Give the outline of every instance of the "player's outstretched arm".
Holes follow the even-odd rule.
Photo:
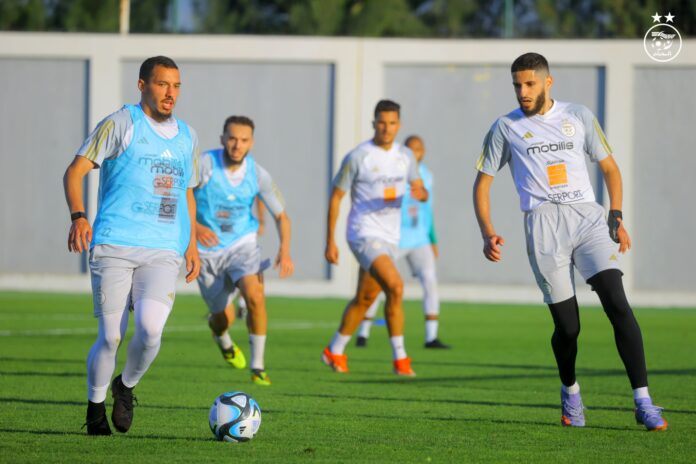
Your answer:
[[[422,179],[415,179],[417,180],[410,181],[410,185],[411,197],[419,201],[423,202],[428,200],[429,194],[425,187]]]
[[[187,191],[187,203],[191,227],[191,234],[189,243],[184,255],[187,271],[186,282],[189,283],[198,277],[200,270],[200,260],[196,240],[197,242],[196,229],[196,204],[193,189],[189,188]]]
[[[285,211],[283,211],[274,218],[280,241],[279,250],[274,264],[274,268],[278,269],[280,278],[285,278],[291,276],[294,271],[294,264],[291,258],[290,253],[291,223],[289,218]]]
[[[258,236],[263,236],[265,229],[265,217],[266,207],[262,200],[258,196],[256,200],[255,199],[257,210],[257,220],[259,224],[257,232]]]
[[[85,213],[83,197],[83,179],[92,169],[96,167],[95,163],[82,156],[76,156],[66,170],[63,179],[64,191],[67,204],[71,215],[80,212]],[[89,249],[89,244],[92,238],[92,230],[91,226],[86,218],[78,218],[72,222],[69,233],[68,242],[68,248],[70,252],[80,253]]]
[[[610,202],[609,225],[611,238],[619,244],[619,252],[624,253],[631,248],[631,240],[629,235],[623,224],[622,213],[622,180],[620,171],[614,157],[610,155],[598,162],[599,166],[604,178],[607,188],[609,194]]]
[[[327,233],[325,255],[327,261],[332,264],[338,264],[339,253],[335,241],[335,228],[340,209],[340,203],[345,193],[344,191],[338,188],[334,187],[330,198],[327,219]]]
[[[502,253],[501,246],[505,244],[502,236],[497,235],[491,221],[490,212],[490,187],[495,177],[479,172],[475,181],[473,192],[474,208],[484,243],[483,252],[485,257],[490,261],[497,262],[502,259]]]
[[[219,244],[219,238],[213,230],[202,224],[196,222],[195,224],[196,238],[199,243],[206,247],[210,248],[215,246]]]

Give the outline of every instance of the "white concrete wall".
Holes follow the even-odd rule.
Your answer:
[[[0,33],[0,57],[85,59],[89,62],[89,126],[94,127],[99,120],[123,104],[121,92],[121,62],[146,56],[166,55],[182,61],[332,63],[335,67],[335,100],[333,165],[337,168],[344,154],[359,142],[371,136],[371,112],[376,101],[383,97],[385,66],[392,64],[508,65],[518,55],[533,50],[544,54],[552,65],[580,65],[603,66],[606,70],[606,112],[605,125],[624,177],[624,213],[629,231],[636,207],[634,203],[635,176],[632,154],[634,150],[634,70],[643,66],[671,68],[696,66],[696,40],[685,40],[680,56],[670,63],[655,63],[646,56],[641,40],[544,41],[506,40],[427,40],[222,36],[171,36],[137,35]],[[269,276],[268,291],[272,294],[312,296],[349,296],[354,290],[357,268],[344,240],[339,240],[341,264],[333,269],[331,280],[301,281],[293,280],[281,281]],[[454,300],[525,302],[541,302],[540,293],[532,286],[506,286],[501,282],[488,286],[464,284],[441,286],[443,299]],[[28,275],[0,273],[0,289],[89,290],[89,278],[85,275],[63,277],[36,274]],[[696,288],[679,292],[642,291],[633,284],[633,263],[630,252],[625,259],[625,282],[631,301],[639,305],[696,306]],[[344,231],[348,205],[344,201],[337,231]],[[90,180],[89,202],[96,202],[97,178]],[[594,297],[583,291],[578,294],[581,301],[596,302]],[[407,296],[414,297],[421,293],[410,284],[406,290]],[[196,285],[182,286],[181,291],[197,291]],[[686,130],[690,130],[690,122],[683,121]],[[529,273],[525,267],[518,272]]]

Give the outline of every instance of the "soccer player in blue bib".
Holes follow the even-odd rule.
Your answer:
[[[198,140],[193,129],[172,115],[181,86],[179,70],[173,60],[160,56],[146,59],[140,67],[138,86],[142,98],[138,105],[127,105],[101,121],[79,149],[64,176],[65,193],[72,220],[68,241],[68,250],[79,253],[89,250],[94,313],[98,320],[98,335],[87,359],[88,404],[86,427],[89,435],[111,435],[104,403],[115,365],[117,351],[125,335],[131,308],[135,324],[135,332],[128,346],[128,356],[123,372],[111,381],[113,399],[112,422],[118,431],[127,432],[133,420],[133,389],[148,369],[159,351],[162,332],[174,302],[176,281],[182,262],[186,263],[188,283],[197,277],[200,265],[195,236],[195,202],[192,189],[198,182]],[[100,177],[97,214],[93,227],[87,221],[83,200],[83,178],[91,169],[100,168]]]
[[[225,360],[237,369],[246,368],[246,360],[242,352],[232,340],[228,331],[235,317],[232,301],[235,288],[239,288],[248,310],[247,319],[251,356],[251,379],[256,385],[271,386],[271,380],[265,371],[264,356],[267,328],[267,319],[262,272],[269,265],[268,260],[262,262],[258,243],[259,221],[252,213],[254,202],[260,198],[275,220],[280,240],[279,250],[275,262],[281,278],[289,277],[295,268],[290,255],[291,226],[280,191],[267,171],[258,164],[250,152],[254,142],[254,122],[246,116],[230,116],[223,125],[222,148],[204,153],[201,158],[201,181],[195,192],[197,207],[197,235],[201,260],[201,270],[198,280],[201,293],[210,311],[209,326]]]
[[[422,304],[425,317],[425,348],[434,349],[449,349],[438,337],[439,321],[439,298],[437,290],[437,282],[435,261],[438,254],[438,249],[433,216],[433,178],[432,174],[423,161],[425,154],[425,144],[419,136],[411,135],[405,140],[404,145],[412,151],[418,164],[418,171],[426,189],[429,193],[428,200],[421,202],[412,198],[408,192],[408,186],[401,208],[401,227],[399,247],[399,257],[405,257],[409,265],[411,272],[419,281],[423,290]],[[358,332],[355,346],[362,347],[367,345],[372,321],[376,314],[379,304],[379,297],[368,310]]]
[[[489,191],[495,175],[505,164],[509,164],[524,216],[529,261],[554,321],[555,329],[551,341],[561,381],[562,425],[581,427],[585,425],[584,409],[576,379],[575,366],[580,325],[573,278],[573,265],[597,294],[613,327],[616,345],[633,389],[636,420],[650,430],[667,429],[667,423],[661,416],[661,408],[654,406],[648,392],[648,379],[641,331],[625,295],[620,267],[620,254],[630,249],[631,242],[622,220],[622,186],[621,175],[604,134],[595,116],[585,106],[550,99],[550,92],[553,82],[546,59],[537,53],[527,53],[517,58],[510,68],[519,108],[498,119],[487,134],[477,166],[478,172],[474,188],[474,205],[484,244],[483,253],[492,262],[501,261],[504,239],[496,233],[491,220]],[[611,199],[607,224],[604,209],[596,202],[585,162],[586,157],[600,166]]]

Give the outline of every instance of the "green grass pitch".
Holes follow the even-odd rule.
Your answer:
[[[398,378],[391,373],[391,354],[384,327],[375,327],[367,349],[348,348],[350,374],[337,375],[319,362],[320,353],[335,331],[344,300],[270,298],[268,303],[270,324],[266,360],[273,386],[266,388],[252,385],[247,371],[236,371],[223,361],[206,328],[204,303],[197,296],[179,296],[165,332],[159,356],[136,390],[139,401],[131,431],[109,437],[88,437],[82,429],[85,411],[85,359],[96,332],[89,296],[17,293],[0,293],[0,462],[138,463],[207,462],[346,462],[454,463],[469,462],[666,462],[696,463],[696,310],[635,310],[643,331],[653,399],[664,407],[670,430],[650,434],[633,421],[631,389],[617,354],[609,322],[599,308],[582,308],[578,376],[586,406],[587,428],[573,429],[560,427],[559,384],[550,346],[552,321],[545,306],[442,304],[441,338],[455,347],[448,351],[427,351],[422,346],[423,321],[418,302],[406,302],[406,344],[418,377],[413,379]],[[258,437],[245,445],[215,442],[206,422],[209,406],[218,394],[238,389],[254,396],[264,410]],[[248,355],[247,331],[238,321],[231,334]],[[126,345],[121,347],[117,373],[124,366]],[[110,393],[106,405],[110,415]]]

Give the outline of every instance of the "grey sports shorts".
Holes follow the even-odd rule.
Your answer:
[[[431,245],[424,245],[419,247],[399,250],[399,257],[405,257],[408,263],[410,269],[413,276],[416,277],[422,274],[434,273],[436,268],[435,261],[435,257]]]
[[[93,297],[94,316],[127,310],[133,302],[143,299],[154,299],[172,307],[175,298],[176,282],[183,259],[176,252],[169,250],[111,245],[96,245],[90,250],[89,259]]]
[[[525,229],[528,257],[538,285],[543,293],[545,303],[550,304],[567,300],[575,295],[573,264],[577,269],[586,281],[599,272],[609,269],[620,269],[620,256],[617,244],[611,240],[603,207],[594,202],[567,205],[546,203],[525,214]]]
[[[257,242],[253,241],[227,248],[218,252],[201,255],[201,270],[197,280],[201,294],[211,313],[223,312],[229,303],[235,291],[237,283],[242,277],[261,273],[271,265],[269,258],[261,262],[261,253]]]
[[[372,238],[368,238],[355,241],[349,241],[348,243],[351,250],[362,268],[369,272],[370,268],[377,257],[384,255],[389,256],[395,263],[398,256],[398,250],[397,246],[383,240]]]

